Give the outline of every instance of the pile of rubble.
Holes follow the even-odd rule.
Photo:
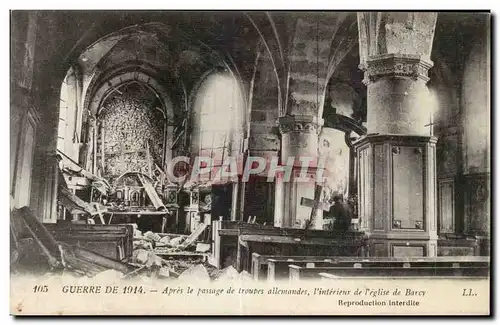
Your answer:
[[[133,250],[131,263],[141,268],[148,268],[152,269],[157,268],[157,275],[161,278],[179,277],[185,271],[190,269],[196,265],[204,265],[204,268],[210,269],[214,268],[207,263],[208,252],[211,246],[205,243],[196,243],[190,240],[190,236],[178,234],[160,234],[149,231],[142,233],[134,224],[134,233]]]
[[[175,278],[181,280],[194,280],[198,281],[223,280],[250,279],[249,274],[238,273],[236,269],[232,266],[220,270],[209,264],[207,260],[211,245],[206,243],[194,241],[205,228],[202,223],[190,236],[175,234],[160,234],[149,231],[143,234],[136,227],[134,231],[134,248],[132,262],[141,267],[152,268],[158,268],[157,274],[158,278]]]
[[[62,226],[58,228],[48,227],[40,222],[27,207],[12,211],[11,222],[18,225],[11,229],[11,249],[12,267],[11,272],[17,273],[22,265],[20,261],[25,261],[31,270],[38,265],[47,265],[41,270],[43,274],[54,276],[70,274],[74,276],[99,279],[104,278],[127,279],[138,278],[145,281],[156,279],[173,279],[199,281],[209,281],[219,279],[239,279],[245,275],[239,274],[232,266],[223,270],[219,270],[208,263],[211,244],[196,241],[207,227],[203,223],[190,235],[154,233],[150,231],[143,233],[137,229],[137,225],[122,225],[122,227],[133,230],[133,234],[129,231],[122,234],[118,232],[113,235],[110,228],[119,226],[82,225]],[[122,259],[110,251],[99,251],[107,242],[102,240],[109,239],[120,238],[120,248],[129,253],[117,255],[128,257]],[[99,246],[86,246],[91,242]],[[119,246],[108,246],[116,248]]]

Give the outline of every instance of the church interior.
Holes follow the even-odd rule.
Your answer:
[[[282,276],[293,278],[373,275],[488,276],[491,228],[490,109],[491,29],[489,12],[463,12],[139,11],[11,11],[10,136],[11,272],[68,272],[91,277],[111,269],[127,276],[156,268],[155,277],[178,277],[190,270],[212,277],[229,268],[256,279]],[[197,178],[178,178],[193,169],[207,168],[196,157],[213,158],[212,167],[220,167],[229,156],[244,163],[257,157],[286,166],[291,156],[290,182],[276,176],[269,182],[267,173],[254,174],[246,182],[240,170],[230,180],[214,182],[211,171]],[[302,157],[327,161],[304,172],[308,178],[324,169],[326,177],[320,185],[293,181],[303,172],[297,161]],[[350,223],[344,232],[335,228],[335,207],[349,211]],[[189,157],[178,163],[176,157]]]

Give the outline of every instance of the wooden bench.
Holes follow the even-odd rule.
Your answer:
[[[360,232],[352,232],[348,237],[340,238],[332,237],[331,232],[320,230],[310,230],[286,228],[276,228],[274,229],[239,229],[237,253],[237,271],[247,270],[252,273],[252,259],[253,253],[272,256],[301,256],[310,257],[316,255],[340,256],[338,255],[353,256],[356,254],[361,254],[364,243]]]
[[[489,257],[481,256],[463,256],[461,257],[419,257],[397,258],[358,258],[354,257],[350,258],[341,257],[333,258],[332,261],[333,266],[350,266],[355,268],[372,267],[432,267],[430,266],[439,267],[476,267],[483,266],[487,267],[490,265],[490,261]]]
[[[271,257],[265,262],[266,266],[260,268],[267,269],[268,274],[267,279],[271,280],[283,278],[287,278],[289,274],[289,265],[294,264],[298,266],[306,266],[307,262],[314,263],[324,263],[332,267],[353,268],[370,268],[377,267],[392,268],[396,267],[403,268],[426,267],[448,267],[452,268],[465,267],[489,267],[490,263],[488,257],[483,257],[479,256],[473,257],[421,257],[399,258],[374,258],[352,257],[326,256],[320,257],[308,256],[310,257]]]
[[[468,276],[483,277],[489,275],[489,267],[402,267],[380,267],[360,268],[338,267],[314,267],[310,268],[294,265],[289,265],[289,279],[291,282],[305,279],[317,279],[321,278],[320,273],[327,273],[339,277],[383,277],[388,278],[392,277],[413,276],[417,277],[428,276],[433,276],[444,277],[451,276],[455,277]]]
[[[289,266],[292,265],[308,268],[323,267],[333,267],[332,260],[327,258],[321,259],[305,259],[288,261],[273,259],[268,259],[268,263],[267,280],[270,281],[289,278]]]
[[[213,220],[211,226],[212,248],[208,260],[210,264],[218,268],[224,268],[228,266],[227,262],[229,257],[234,254],[235,260],[237,255],[239,233],[241,228],[251,229],[254,232],[259,232],[265,230],[275,229],[275,226],[266,226],[235,221]]]
[[[251,270],[252,278],[255,280],[267,279],[268,275],[269,261],[276,263],[281,262],[286,263],[285,268],[287,272],[287,278],[288,276],[288,265],[304,261],[309,262],[331,260],[338,258],[338,256],[310,256],[312,255],[304,256],[292,256],[270,255],[262,255],[253,251],[252,256],[252,263]]]
[[[422,280],[422,279],[426,280],[439,279],[458,279],[456,278],[465,279],[488,279],[488,276],[401,276],[396,279],[418,279]],[[328,273],[323,272],[319,274],[321,281],[330,281],[341,280],[358,279],[363,278],[358,276],[338,276]],[[387,278],[383,276],[377,277],[369,277],[370,279],[374,279],[378,278],[383,279]]]
[[[251,271],[251,275],[253,280],[257,280],[264,279],[267,273],[267,260],[270,258],[276,257],[277,256],[266,255],[262,255],[255,252],[252,253]]]
[[[247,271],[252,273],[252,259],[253,253],[271,256],[299,256],[324,255],[337,256],[341,255],[352,256],[358,254],[364,244],[363,233],[354,231],[342,237],[338,234],[329,231],[321,230],[289,228],[279,228],[272,226],[267,226],[230,221],[213,221],[212,228],[215,232],[213,238],[214,247],[209,262],[220,269],[228,266],[226,261],[234,259],[234,264],[238,271]]]
[[[55,239],[55,240],[82,247],[109,258],[121,261],[127,261],[131,258],[133,251],[133,226],[125,224],[121,225],[105,225],[83,224],[76,224],[60,221],[55,224],[45,224],[46,229]]]

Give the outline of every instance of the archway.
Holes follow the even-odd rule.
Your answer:
[[[80,157],[80,149],[82,145],[81,133],[82,129],[82,122],[83,118],[82,109],[80,102],[81,89],[82,85],[77,70],[70,67],[62,83],[61,87],[59,109],[59,118],[57,144],[57,149],[68,157],[78,162]]]
[[[215,167],[220,167],[225,158],[232,155],[236,155],[242,151],[242,142],[244,133],[244,119],[245,103],[240,84],[238,80],[229,72],[215,70],[208,73],[195,88],[191,101],[191,127],[192,131],[190,144],[191,144],[191,154],[212,158]]]
[[[221,216],[227,219],[235,217],[235,209],[238,186],[233,177],[227,178],[220,174],[221,170],[228,171],[227,166],[229,159],[237,158],[243,150],[245,102],[240,82],[229,71],[216,69],[207,73],[200,81],[194,90],[191,99],[191,128],[190,151],[195,156],[205,157],[210,159],[212,163],[211,170],[206,174],[200,176],[199,183],[201,188],[205,187],[205,191],[211,195],[211,214],[215,216]]]
[[[110,90],[99,106],[93,126],[93,150],[91,154],[94,171],[112,183],[121,175],[127,172],[141,172],[151,176],[158,167],[163,165],[164,157],[164,151],[169,149],[166,145],[166,120],[161,100],[152,89],[137,81],[130,81]]]

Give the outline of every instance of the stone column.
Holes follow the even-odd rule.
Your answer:
[[[311,208],[306,206],[301,205],[301,199],[304,198],[314,199],[315,183],[317,176],[323,176],[318,163],[318,144],[319,134],[323,124],[323,120],[311,115],[287,115],[279,118],[279,123],[282,140],[281,155],[282,164],[286,164],[290,156],[295,158],[290,179],[278,179],[276,188],[279,195],[276,195],[275,224],[282,227],[304,227],[304,222],[310,218]],[[316,213],[315,224],[310,227],[316,229],[322,229],[322,211],[320,210]]]
[[[285,199],[284,201],[285,184],[283,178],[279,176],[275,178],[275,196],[274,219],[274,227],[284,227],[284,217]]]
[[[238,219],[238,201],[239,185],[240,181],[236,181],[232,183],[232,192],[231,211],[230,220],[233,221],[237,221]]]
[[[359,165],[358,193],[361,228],[371,237],[370,254],[376,256],[437,256],[436,201],[436,138],[430,134],[432,118],[430,98],[426,84],[429,79],[427,73],[432,66],[430,55],[436,19],[436,13],[358,13],[358,21],[360,32],[360,67],[365,73],[364,82],[367,86],[367,123],[368,135],[357,141],[355,147]]]
[[[63,149],[66,154],[75,161],[79,160],[79,150],[78,144],[74,144],[74,133],[80,131],[76,128],[79,111],[78,109],[77,88],[77,79],[74,71],[65,79],[66,85],[66,95],[64,99],[65,111],[65,124],[64,145]]]
[[[169,125],[168,122],[165,126],[164,139],[164,164],[163,169],[166,170],[167,166],[170,164],[173,157],[173,153],[172,148],[174,140],[174,132],[175,126],[173,125]]]

